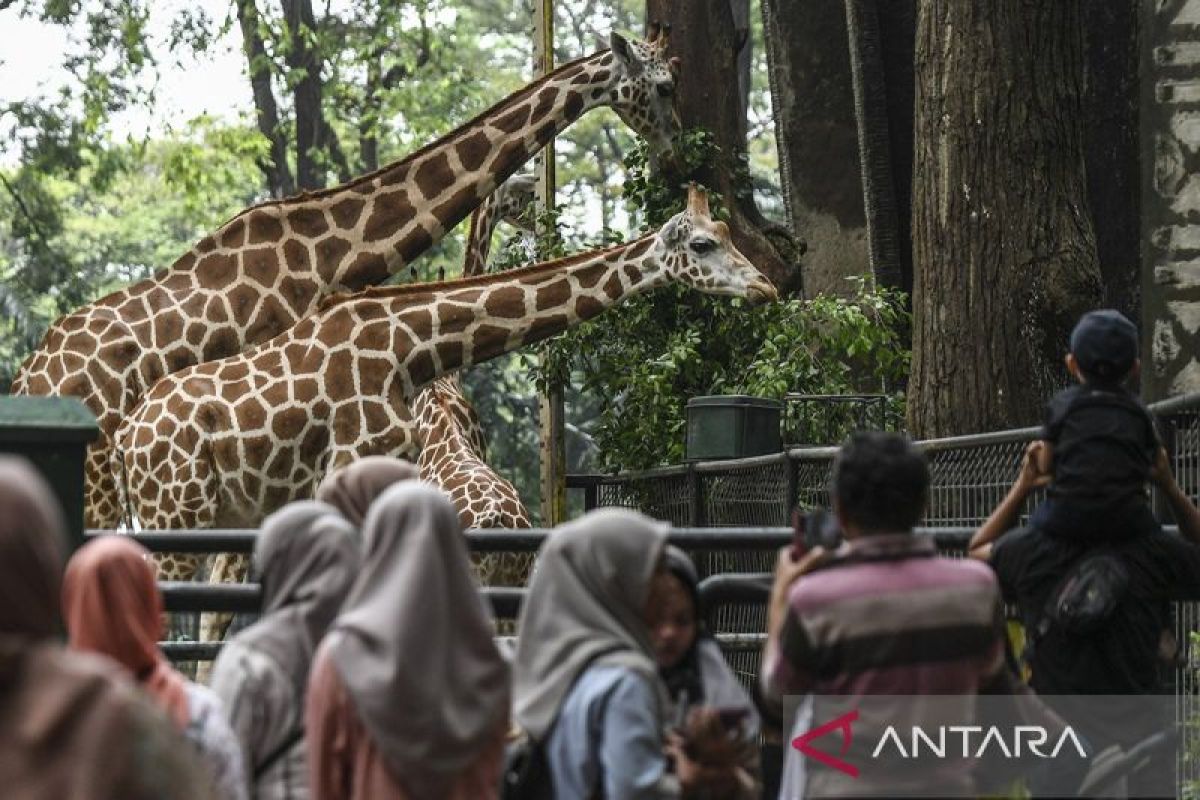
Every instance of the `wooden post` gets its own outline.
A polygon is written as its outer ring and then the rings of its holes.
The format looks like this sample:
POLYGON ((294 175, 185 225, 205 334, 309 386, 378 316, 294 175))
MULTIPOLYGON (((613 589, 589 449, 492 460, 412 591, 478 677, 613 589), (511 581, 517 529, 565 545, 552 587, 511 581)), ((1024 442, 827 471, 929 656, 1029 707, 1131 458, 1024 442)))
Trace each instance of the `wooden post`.
MULTIPOLYGON (((565 481, 566 471, 563 387, 554 385, 539 396, 541 524, 549 528, 565 519, 565 481)), ((553 0, 534 0, 534 77, 548 74, 553 68, 553 0)), ((545 219, 554 208, 555 176, 554 143, 552 139, 541 154, 537 172, 537 193, 539 209, 545 219)))

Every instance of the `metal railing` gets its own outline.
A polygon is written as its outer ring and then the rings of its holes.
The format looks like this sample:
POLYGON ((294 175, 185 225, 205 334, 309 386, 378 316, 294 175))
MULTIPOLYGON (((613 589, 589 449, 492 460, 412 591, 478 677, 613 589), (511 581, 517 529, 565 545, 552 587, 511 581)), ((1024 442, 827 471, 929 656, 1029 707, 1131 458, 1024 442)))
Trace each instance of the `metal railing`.
POLYGON ((886 394, 807 394, 787 393, 783 399, 782 439, 785 445, 793 447, 831 444, 842 440, 850 433, 857 430, 899 430, 903 425, 903 420, 897 412, 894 397, 886 394))

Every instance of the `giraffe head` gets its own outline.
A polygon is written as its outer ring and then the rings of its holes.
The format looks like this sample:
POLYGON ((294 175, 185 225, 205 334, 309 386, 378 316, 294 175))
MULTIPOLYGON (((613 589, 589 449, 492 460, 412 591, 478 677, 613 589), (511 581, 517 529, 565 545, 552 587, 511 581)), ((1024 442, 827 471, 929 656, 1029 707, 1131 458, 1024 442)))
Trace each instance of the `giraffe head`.
POLYGON ((724 222, 711 219, 707 197, 704 191, 693 185, 689 188, 688 207, 668 221, 656 236, 658 256, 667 279, 689 286, 709 294, 742 297, 755 304, 778 300, 778 292, 771 282, 740 252, 731 240, 728 226, 724 222))
POLYGON ((533 229, 533 223, 531 211, 534 206, 537 180, 533 174, 514 174, 496 190, 499 197, 498 213, 499 219, 507 223, 518 230, 529 231, 533 229))
POLYGON ((614 78, 610 86, 611 106, 624 122, 647 142, 653 159, 669 155, 673 149, 673 141, 681 127, 675 103, 675 91, 679 60, 667 57, 668 36, 656 27, 647 41, 629 40, 615 31, 610 36, 610 45, 614 58, 614 78))

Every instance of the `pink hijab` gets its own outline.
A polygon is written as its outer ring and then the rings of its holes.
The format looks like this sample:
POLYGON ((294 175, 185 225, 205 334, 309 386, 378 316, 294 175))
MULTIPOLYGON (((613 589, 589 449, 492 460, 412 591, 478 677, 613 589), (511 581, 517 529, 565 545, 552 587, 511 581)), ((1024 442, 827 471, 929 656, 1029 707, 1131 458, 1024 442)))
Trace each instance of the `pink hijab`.
POLYGON ((187 725, 189 716, 185 679, 171 667, 156 645, 164 632, 163 601, 156 583, 155 569, 145 548, 128 538, 120 536, 104 536, 85 545, 69 560, 63 582, 63 604, 71 648, 101 653, 123 665, 182 731, 187 725))

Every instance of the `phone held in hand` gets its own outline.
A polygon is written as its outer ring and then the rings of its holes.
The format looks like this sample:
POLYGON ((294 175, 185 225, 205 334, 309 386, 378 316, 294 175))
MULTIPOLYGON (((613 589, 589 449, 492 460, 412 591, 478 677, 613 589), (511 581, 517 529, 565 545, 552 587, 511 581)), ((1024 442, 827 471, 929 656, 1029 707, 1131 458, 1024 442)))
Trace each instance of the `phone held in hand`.
POLYGON ((818 546, 830 551, 835 550, 841 545, 843 538, 836 516, 823 508, 817 508, 803 513, 798 506, 793 512, 793 532, 792 557, 794 561, 799 560, 808 552, 818 546))

